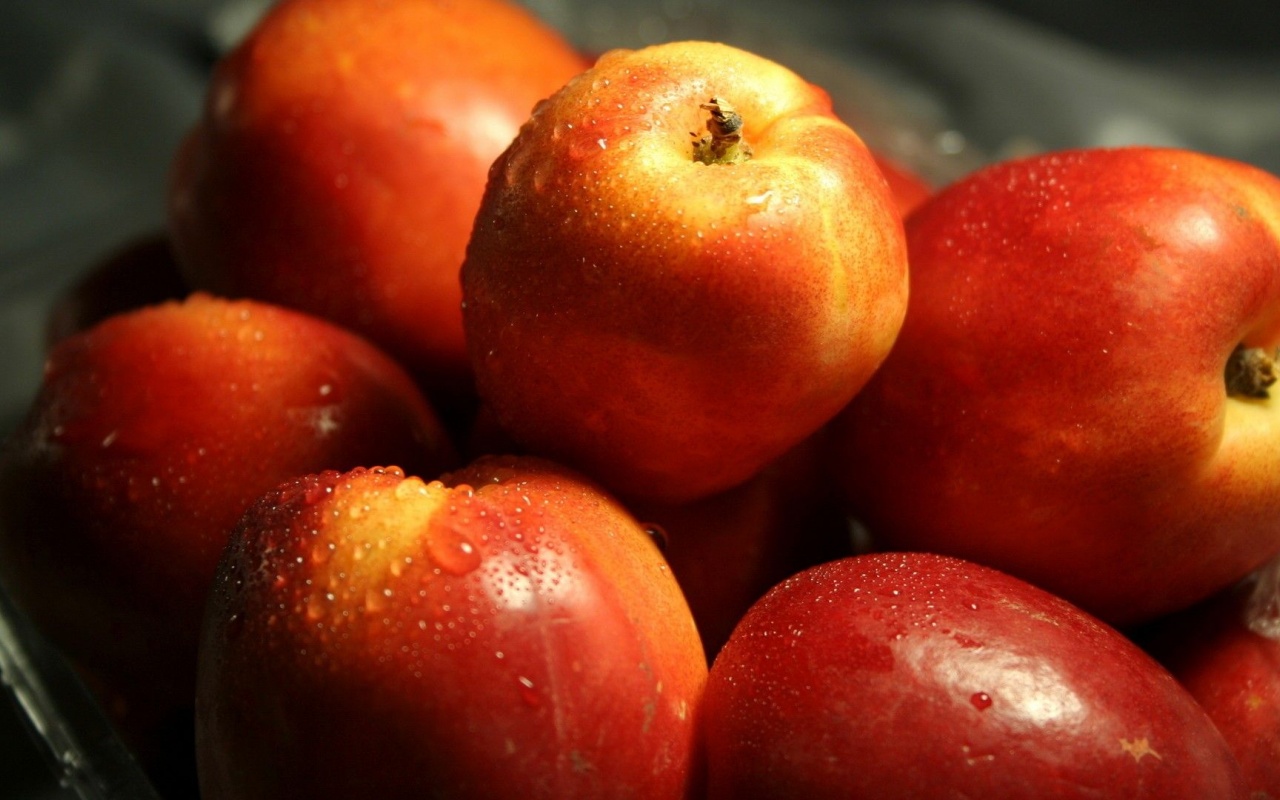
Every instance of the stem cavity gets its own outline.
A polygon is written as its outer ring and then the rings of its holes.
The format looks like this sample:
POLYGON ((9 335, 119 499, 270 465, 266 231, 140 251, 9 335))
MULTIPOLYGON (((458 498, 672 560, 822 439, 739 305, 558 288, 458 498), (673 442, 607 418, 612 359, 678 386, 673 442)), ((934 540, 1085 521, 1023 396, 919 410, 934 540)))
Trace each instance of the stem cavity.
POLYGON ((1228 360, 1225 370, 1225 380, 1228 396, 1264 399, 1269 397, 1268 389, 1280 379, 1280 348, 1270 352, 1263 348, 1249 348, 1238 344, 1228 360))
POLYGON ((709 116, 706 125, 708 133, 701 135, 696 132, 690 132, 694 138, 694 160, 708 165, 717 164, 735 164, 748 160, 751 156, 751 147, 743 140, 742 131, 744 123, 742 115, 728 102, 720 98, 712 97, 708 103, 700 104, 700 108, 709 112, 709 116))

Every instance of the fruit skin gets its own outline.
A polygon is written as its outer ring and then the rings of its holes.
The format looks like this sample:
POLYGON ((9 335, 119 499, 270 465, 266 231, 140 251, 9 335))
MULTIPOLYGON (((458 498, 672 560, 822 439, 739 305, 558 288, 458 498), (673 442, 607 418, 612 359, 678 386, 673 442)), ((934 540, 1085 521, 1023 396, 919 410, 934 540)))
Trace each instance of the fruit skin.
POLYGON ((751 605, 778 582, 807 567, 853 553, 846 520, 833 496, 823 460, 819 435, 814 435, 769 464, 743 484, 699 500, 675 504, 633 502, 627 507, 647 527, 655 528, 664 554, 689 604, 710 662, 751 605))
POLYGON ((440 402, 458 402, 472 391, 461 320, 458 272, 491 162, 507 146, 535 104, 588 65, 562 38, 519 6, 504 0, 432 1, 290 0, 276 4, 242 43, 217 65, 208 90, 203 115, 177 152, 169 178, 169 224, 181 269, 193 286, 221 295, 254 297, 330 318, 372 339, 403 362, 440 402))
POLYGON ((1136 633, 1136 640, 1164 664, 1209 714, 1241 765, 1254 800, 1280 797, 1280 559, 1274 559, 1238 585, 1186 611, 1166 617, 1136 633))
POLYGON ((1273 348, 1280 344, 1280 180, 1250 166, 1180 150, 1131 148, 1061 152, 991 166, 945 188, 910 215, 906 224, 913 279, 912 304, 893 352, 867 386, 833 424, 833 468, 852 513, 863 520, 883 547, 948 553, 1000 568, 1049 589, 1115 624, 1132 624, 1191 604, 1237 580, 1271 556, 1280 544, 1280 410, 1273 399, 1227 397, 1223 369, 1237 344, 1273 348))
POLYGON ((215 584, 201 648, 197 730, 203 796, 209 800, 297 797, 603 797, 666 798, 686 796, 696 784, 695 731, 707 668, 690 613, 659 551, 628 512, 588 481, 556 465, 530 458, 492 456, 428 483, 391 468, 311 476, 286 484, 250 509, 236 530, 215 584))
MULTIPOLYGON (((740 485, 707 497, 682 503, 623 501, 659 546, 690 607, 710 663, 746 610, 773 585, 804 568, 854 553, 847 520, 836 498, 826 468, 821 429, 740 485)), ((495 423, 489 410, 482 406, 467 440, 472 459, 491 453, 519 453, 519 448, 495 423)))
POLYGON ((50 352, 43 382, 26 419, 0 449, 0 581, 47 636, 86 671, 125 727, 138 732, 174 708, 192 705, 198 635, 208 587, 229 532, 249 502, 286 479, 319 470, 398 460, 425 471, 451 469, 454 457, 437 418, 407 374, 387 356, 359 338, 317 318, 251 301, 233 302, 197 295, 119 315, 63 341, 50 352))
POLYGON ((818 429, 846 403, 886 355, 904 314, 907 292, 905 251, 899 214, 873 158, 857 134, 834 117, 826 94, 777 64, 729 46, 701 42, 678 42, 632 51, 613 51, 538 107, 510 148, 495 162, 463 265, 464 325, 481 396, 504 429, 530 450, 572 464, 626 498, 680 503, 733 487, 818 429), (692 133, 705 131, 709 98, 725 100, 740 112, 752 158, 734 165, 695 162, 692 133))
POLYGON ((704 706, 710 798, 895 798, 976 797, 1005 798, 1247 798, 1238 766, 1204 712, 1162 667, 1114 630, 1062 600, 1008 575, 949 557, 917 553, 882 553, 828 562, 781 583, 750 610, 712 666, 704 706))

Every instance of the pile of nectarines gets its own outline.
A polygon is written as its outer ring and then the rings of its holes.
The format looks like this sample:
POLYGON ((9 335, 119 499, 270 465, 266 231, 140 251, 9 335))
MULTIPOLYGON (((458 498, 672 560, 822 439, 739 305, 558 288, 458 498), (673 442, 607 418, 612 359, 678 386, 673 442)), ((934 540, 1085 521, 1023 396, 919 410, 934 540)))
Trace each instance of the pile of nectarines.
POLYGON ((215 69, 202 116, 174 158, 167 230, 116 254, 64 296, 49 318, 47 372, 27 418, 0 449, 0 581, 82 674, 160 787, 172 797, 723 798, 1235 798, 1280 796, 1280 514, 1280 411, 1268 392, 1280 366, 1280 179, 1253 167, 1190 151, 1140 147, 1050 153, 991 165, 935 191, 837 119, 826 93, 782 65, 722 43, 674 42, 586 59, 522 8, 502 0, 282 0, 215 69))

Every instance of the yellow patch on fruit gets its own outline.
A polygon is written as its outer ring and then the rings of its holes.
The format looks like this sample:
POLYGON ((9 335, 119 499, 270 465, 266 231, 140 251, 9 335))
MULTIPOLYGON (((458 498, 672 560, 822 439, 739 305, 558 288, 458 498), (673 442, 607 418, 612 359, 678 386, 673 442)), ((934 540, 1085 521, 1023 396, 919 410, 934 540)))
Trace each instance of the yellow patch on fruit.
POLYGON ((1118 740, 1122 750, 1132 756, 1136 762, 1140 762, 1143 757, 1152 756, 1158 760, 1162 760, 1162 756, 1151 746, 1147 738, 1143 737, 1130 740, 1122 738, 1118 740))
POLYGON ((434 551, 430 544, 423 548, 406 546, 404 539, 431 536, 432 521, 446 504, 449 490, 437 480, 426 484, 418 477, 406 477, 393 487, 371 488, 366 484, 348 493, 339 488, 329 501, 330 511, 327 524, 321 531, 328 556, 314 584, 331 592, 366 595, 371 590, 380 591, 405 569, 405 552, 434 551))

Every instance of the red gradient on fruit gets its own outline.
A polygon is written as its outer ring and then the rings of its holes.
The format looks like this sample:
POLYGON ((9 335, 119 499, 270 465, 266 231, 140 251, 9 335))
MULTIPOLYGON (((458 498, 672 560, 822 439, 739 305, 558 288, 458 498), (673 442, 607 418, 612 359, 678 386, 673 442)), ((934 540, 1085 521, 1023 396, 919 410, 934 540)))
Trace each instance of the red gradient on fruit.
POLYGON ((537 458, 486 458, 430 483, 390 468, 315 475, 286 484, 250 509, 237 529, 216 580, 201 650, 197 735, 204 798, 341 797, 686 797, 696 783, 695 730, 707 668, 691 615, 659 551, 632 516, 589 481, 537 458))
POLYGON ((1242 767, 1253 798, 1280 797, 1280 560, 1272 560, 1239 585, 1187 611, 1162 619, 1150 629, 1139 632, 1138 640, 1162 662, 1199 702, 1222 733, 1242 767))
POLYGON ((170 226, 180 264, 193 285, 222 295, 255 297, 308 311, 362 332, 398 358, 437 396, 454 400, 472 390, 461 322, 458 272, 491 162, 510 142, 535 105, 587 65, 568 44, 519 5, 501 0, 469 0, 465 3, 345 0, 290 0, 276 4, 237 48, 218 64, 208 89, 203 115, 174 159, 169 198, 170 226))
POLYGON ((437 419, 405 371, 361 338, 315 318, 250 301, 229 302, 197 294, 187 299, 120 314, 63 341, 50 354, 43 383, 26 419, 0 452, 0 576, 17 603, 71 659, 91 671, 103 687, 145 707, 189 706, 193 695, 197 638, 208 586, 232 526, 251 501, 288 478, 320 470, 399 460, 427 472, 451 468, 453 455, 437 419))
POLYGON ((846 403, 883 359, 897 332, 906 305, 906 264, 900 217, 874 159, 858 135, 834 117, 827 94, 776 63, 722 44, 678 42, 632 51, 613 51, 540 106, 510 148, 495 163, 463 266, 464 324, 480 392, 501 426, 531 451, 571 463, 623 496, 675 503, 707 496, 742 482, 820 427, 846 403), (713 97, 738 111, 751 157, 736 163, 696 161, 694 133, 705 136, 713 97))
POLYGON ((904 218, 933 194, 933 187, 914 171, 895 159, 877 152, 873 152, 877 164, 889 185, 900 214, 904 218))
POLYGON ((1134 148, 1061 152, 995 165, 947 187, 916 210, 906 221, 914 292, 904 327, 887 362, 834 424, 835 470, 852 508, 885 547, 950 553, 995 566, 1050 589, 1115 623, 1132 623, 1190 605, 1246 575, 1280 548, 1280 408, 1274 398, 1229 396, 1223 375, 1237 345, 1272 351, 1280 345, 1280 179, 1247 165, 1178 150, 1134 148))
POLYGON ((820 436, 814 436, 792 449, 745 483, 710 497, 681 504, 634 502, 627 506, 646 526, 653 525, 669 564, 690 606, 709 659, 713 659, 748 608, 775 584, 807 567, 853 553, 846 521, 836 500, 821 455, 820 436))
POLYGON ((1058 598, 992 569, 933 554, 884 553, 828 562, 781 583, 750 610, 712 666, 704 705, 710 800, 768 798, 840 798, 1009 797, 1156 800, 1248 797, 1238 766, 1205 713, 1162 667, 1114 630, 1058 598))

